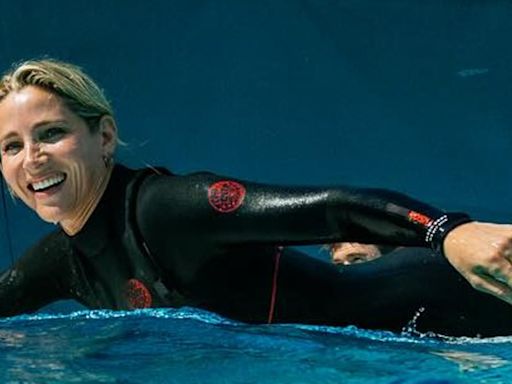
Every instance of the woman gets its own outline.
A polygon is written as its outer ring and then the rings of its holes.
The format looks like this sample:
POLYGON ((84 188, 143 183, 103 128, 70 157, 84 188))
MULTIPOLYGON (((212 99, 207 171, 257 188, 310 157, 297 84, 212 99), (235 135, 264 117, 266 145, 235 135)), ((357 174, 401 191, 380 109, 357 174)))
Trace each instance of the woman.
POLYGON ((33 311, 55 300, 72 298, 91 308, 129 309, 162 306, 194 306, 247 322, 296 322, 346 325, 401 330, 420 307, 425 309, 417 324, 419 329, 455 334, 487 333, 495 334, 511 332, 512 307, 470 289, 445 261, 441 253, 476 287, 510 303, 512 275, 509 261, 512 236, 511 227, 473 222, 463 213, 448 214, 397 193, 380 190, 278 187, 251 183, 206 173, 176 176, 163 169, 132 170, 112 162, 118 134, 112 110, 98 86, 78 68, 70 64, 49 60, 35 60, 18 65, 4 76, 0 85, 0 140, 2 173, 12 194, 29 206, 44 220, 58 224, 59 228, 30 249, 0 280, 0 313, 6 316, 33 311), (425 253, 413 254, 403 262, 379 260, 339 272, 332 266, 280 246, 341 241, 432 247, 438 254, 425 253), (473 304, 476 297, 480 306, 499 314, 498 320, 483 318, 473 304), (441 284, 433 285, 432 279, 439 279, 441 284))

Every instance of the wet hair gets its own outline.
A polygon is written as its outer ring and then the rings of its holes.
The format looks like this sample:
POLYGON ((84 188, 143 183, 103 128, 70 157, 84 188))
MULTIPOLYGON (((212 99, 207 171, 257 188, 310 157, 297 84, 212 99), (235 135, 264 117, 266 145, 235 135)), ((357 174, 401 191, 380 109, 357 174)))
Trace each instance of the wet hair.
POLYGON ((98 123, 102 116, 109 115, 113 117, 113 109, 100 88, 81 68, 72 64, 52 59, 35 59, 16 64, 7 72, 3 75, 0 81, 0 102, 12 92, 18 91, 27 86, 36 86, 59 96, 70 110, 86 121, 92 134, 98 130, 98 123))

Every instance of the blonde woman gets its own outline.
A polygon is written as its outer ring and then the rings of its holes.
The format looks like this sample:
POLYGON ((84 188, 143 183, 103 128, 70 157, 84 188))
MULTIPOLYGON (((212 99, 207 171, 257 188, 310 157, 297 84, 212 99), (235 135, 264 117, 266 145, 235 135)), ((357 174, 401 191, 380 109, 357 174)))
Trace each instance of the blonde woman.
POLYGON ((461 213, 447 213, 394 192, 364 189, 305 187, 280 187, 249 182, 204 172, 181 176, 156 168, 133 170, 113 161, 118 137, 113 110, 99 87, 80 69, 72 64, 51 60, 32 60, 15 66, 0 81, 0 141, 2 174, 11 193, 36 212, 43 220, 57 224, 57 229, 32 247, 0 278, 0 314, 7 316, 34 311, 57 299, 74 299, 90 308, 131 309, 135 308, 193 306, 213 311, 228 317, 249 322, 294 322, 345 325, 352 324, 365 327, 400 330, 419 307, 428 307, 418 328, 452 334, 512 332, 512 307, 489 296, 483 297, 459 278, 444 257, 474 286, 507 302, 512 302, 510 256, 512 232, 509 226, 478 223, 461 213), (405 266, 379 263, 377 269, 364 266, 340 274, 335 267, 281 246, 338 241, 354 241, 433 248, 436 257, 410 256, 405 266), (473 309, 476 300, 501 315, 489 320, 473 309), (375 285, 391 287, 377 292, 371 289, 375 285), (437 286, 428 283, 434 280, 443 282, 437 286), (468 319, 464 324, 457 321, 462 317, 468 319))

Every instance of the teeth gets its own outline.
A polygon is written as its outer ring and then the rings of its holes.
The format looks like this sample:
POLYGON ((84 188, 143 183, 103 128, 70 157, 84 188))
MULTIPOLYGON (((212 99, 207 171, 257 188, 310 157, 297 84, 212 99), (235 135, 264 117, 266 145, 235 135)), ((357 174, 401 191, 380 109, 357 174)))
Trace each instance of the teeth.
POLYGON ((61 175, 54 176, 40 182, 34 183, 32 185, 33 189, 36 191, 42 190, 59 183, 63 181, 65 177, 65 176, 61 174, 61 175))

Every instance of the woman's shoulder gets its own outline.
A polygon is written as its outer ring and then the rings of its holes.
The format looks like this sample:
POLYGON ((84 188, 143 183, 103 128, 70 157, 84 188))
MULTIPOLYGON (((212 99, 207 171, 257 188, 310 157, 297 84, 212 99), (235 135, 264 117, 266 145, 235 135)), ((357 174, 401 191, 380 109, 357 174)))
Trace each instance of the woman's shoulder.
POLYGON ((154 166, 149 167, 137 170, 132 182, 132 184, 137 185, 139 193, 144 194, 159 194, 172 191, 173 193, 181 191, 185 192, 193 189, 202 188, 209 185, 222 177, 211 171, 197 171, 181 174, 177 174, 164 167, 154 166))
POLYGON ((185 174, 175 174, 165 168, 157 167, 152 167, 138 171, 127 191, 130 212, 136 212, 137 222, 180 223, 188 222, 193 218, 199 218, 210 213, 208 199, 209 187, 221 178, 213 172, 202 171, 185 174))

